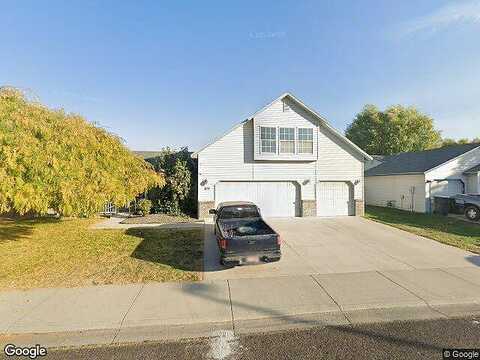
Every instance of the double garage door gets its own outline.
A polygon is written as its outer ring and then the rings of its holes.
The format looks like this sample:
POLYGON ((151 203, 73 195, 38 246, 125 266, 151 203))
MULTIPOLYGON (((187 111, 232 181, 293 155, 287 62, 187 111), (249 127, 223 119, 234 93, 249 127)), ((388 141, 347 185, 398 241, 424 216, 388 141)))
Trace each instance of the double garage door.
POLYGON ((261 210, 262 216, 269 217, 294 217, 296 214, 296 188, 293 182, 221 182, 215 185, 215 205, 227 201, 250 201, 256 204, 261 210))
MULTIPOLYGON (((215 205, 227 201, 250 201, 258 205, 264 217, 295 217, 298 213, 298 207, 300 195, 296 185, 292 182, 221 182, 215 185, 215 205)), ((342 216, 353 215, 353 192, 350 185, 346 182, 319 182, 316 187, 317 211, 317 216, 342 216)))

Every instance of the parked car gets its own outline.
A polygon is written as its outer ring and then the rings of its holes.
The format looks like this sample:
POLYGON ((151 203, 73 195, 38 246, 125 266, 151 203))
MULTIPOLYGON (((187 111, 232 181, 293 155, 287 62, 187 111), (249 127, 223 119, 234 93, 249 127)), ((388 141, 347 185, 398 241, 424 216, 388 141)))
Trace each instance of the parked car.
POLYGON ((470 220, 477 221, 480 219, 480 194, 458 194, 453 197, 454 201, 457 208, 464 213, 466 218, 470 220))
POLYGON ((253 202, 225 202, 219 204, 217 208, 209 210, 209 214, 214 214, 214 230, 221 255, 221 264, 227 266, 233 266, 248 263, 268 262, 279 261, 281 257, 281 238, 262 218, 260 214, 260 210, 253 202))

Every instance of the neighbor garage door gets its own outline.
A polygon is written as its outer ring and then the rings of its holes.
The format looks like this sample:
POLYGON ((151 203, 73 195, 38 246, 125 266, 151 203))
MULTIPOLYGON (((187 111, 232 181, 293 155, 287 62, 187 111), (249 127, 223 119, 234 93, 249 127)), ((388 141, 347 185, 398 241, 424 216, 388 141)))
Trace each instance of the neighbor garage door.
POLYGON ((351 191, 351 187, 345 182, 319 182, 317 185, 317 216, 343 216, 352 215, 352 204, 351 202, 353 197, 351 191))
POLYGON ((290 182, 221 182, 215 185, 215 199, 216 207, 220 202, 231 201, 250 201, 256 204, 261 210, 262 215, 268 217, 291 217, 295 216, 296 189, 294 184, 290 182))
POLYGON ((449 180, 436 180, 432 181, 431 186, 431 197, 438 196, 454 196, 452 195, 460 194, 464 192, 463 185, 461 181, 453 179, 449 180))

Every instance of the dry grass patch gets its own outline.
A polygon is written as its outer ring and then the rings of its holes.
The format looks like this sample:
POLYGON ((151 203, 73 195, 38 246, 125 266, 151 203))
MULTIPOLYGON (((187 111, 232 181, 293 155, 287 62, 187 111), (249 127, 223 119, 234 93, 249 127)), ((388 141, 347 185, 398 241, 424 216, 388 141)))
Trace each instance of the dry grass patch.
POLYGON ((184 215, 176 215, 178 216, 163 214, 150 214, 143 216, 138 216, 125 219, 120 223, 125 224, 169 224, 186 223, 190 223, 201 222, 200 220, 192 218, 188 216, 184 215))
POLYGON ((197 229, 179 230, 175 229, 139 228, 126 230, 97 230, 88 228, 99 219, 67 219, 63 220, 43 219, 13 221, 0 218, 0 289, 11 289, 43 287, 71 287, 98 284, 115 284, 138 283, 152 281, 192 281, 199 280, 203 261, 203 230, 197 229))

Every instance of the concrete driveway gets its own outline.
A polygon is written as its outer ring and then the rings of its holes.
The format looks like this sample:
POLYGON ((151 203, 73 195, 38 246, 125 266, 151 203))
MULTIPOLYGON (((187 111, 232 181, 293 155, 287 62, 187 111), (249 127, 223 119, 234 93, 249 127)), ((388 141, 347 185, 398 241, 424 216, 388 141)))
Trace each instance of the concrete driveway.
POLYGON ((480 256, 381 224, 358 217, 338 217, 334 218, 272 218, 266 220, 283 238, 282 250, 283 256, 279 262, 266 264, 239 266, 227 269, 219 264, 219 255, 213 231, 213 225, 205 224, 205 279, 232 279, 269 277, 295 275, 345 273, 354 272, 425 269, 464 267, 480 267, 480 256))

